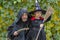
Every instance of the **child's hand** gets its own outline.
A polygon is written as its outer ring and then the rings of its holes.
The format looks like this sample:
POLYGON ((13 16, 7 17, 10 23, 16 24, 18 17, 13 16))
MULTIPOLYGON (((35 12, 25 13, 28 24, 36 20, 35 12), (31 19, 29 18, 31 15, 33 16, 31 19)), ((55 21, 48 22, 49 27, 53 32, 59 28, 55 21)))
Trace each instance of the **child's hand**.
POLYGON ((44 25, 45 24, 40 24, 40 28, 42 28, 44 25))

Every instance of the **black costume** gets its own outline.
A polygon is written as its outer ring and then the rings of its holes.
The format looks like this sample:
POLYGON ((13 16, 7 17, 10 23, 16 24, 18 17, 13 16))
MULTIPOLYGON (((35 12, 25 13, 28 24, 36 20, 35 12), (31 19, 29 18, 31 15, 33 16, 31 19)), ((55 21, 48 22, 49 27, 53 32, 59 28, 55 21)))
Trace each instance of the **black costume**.
MULTIPOLYGON (((40 19, 35 19, 33 16, 31 19, 31 26, 29 32, 27 36, 27 40, 35 40, 38 32, 40 28, 40 26, 39 25, 43 23, 43 18, 40 17, 40 19)), ((40 34, 38 40, 46 40, 46 36, 44 30, 44 26, 43 29, 42 29, 40 34)))
MULTIPOLYGON (((40 19, 36 19, 35 17, 31 17, 31 24, 29 32, 27 35, 27 39, 25 40, 36 40, 36 37, 40 28, 40 24, 44 24, 43 23, 44 18, 40 17, 40 19)), ((36 4, 35 7, 36 5, 36 10, 30 12, 30 14, 34 14, 35 12, 40 11, 41 11, 43 15, 44 13, 45 15, 46 11, 41 9, 37 1, 36 0, 36 4)), ((44 27, 43 27, 39 35, 38 40, 46 40, 46 35, 44 31, 44 27)), ((45 21, 45 22, 49 21, 51 18, 51 16, 45 21)))
MULTIPOLYGON (((21 20, 21 16, 25 13, 28 13, 26 9, 21 9, 20 12, 19 12, 17 17, 19 18, 8 28, 8 38, 10 38, 12 40, 25 40, 26 36, 26 35, 28 31, 21 31, 19 34, 18 32, 18 36, 14 36, 13 33, 18 30, 23 28, 27 28, 28 27, 30 22, 28 21, 24 22, 21 20)), ((29 20, 29 19, 28 18, 28 20, 29 20)))

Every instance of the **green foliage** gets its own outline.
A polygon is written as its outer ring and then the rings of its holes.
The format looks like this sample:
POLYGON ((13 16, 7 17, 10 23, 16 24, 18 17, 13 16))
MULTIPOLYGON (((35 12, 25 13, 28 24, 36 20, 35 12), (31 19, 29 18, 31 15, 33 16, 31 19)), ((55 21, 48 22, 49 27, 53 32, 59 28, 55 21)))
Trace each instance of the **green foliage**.
MULTIPOLYGON (((18 13, 21 8, 26 7, 28 8, 28 11, 30 11, 34 10, 35 6, 34 7, 35 3, 34 0, 0 0, 0 40, 6 40, 7 30, 8 26, 10 26, 14 21, 15 20, 18 13)), ((45 24, 45 28, 47 40, 54 40, 52 39, 56 40, 60 40, 60 1, 58 0, 38 0, 40 5, 42 9, 46 10, 48 6, 52 6, 54 9, 54 15, 53 13, 52 17, 51 21, 50 21, 46 23, 45 24)))

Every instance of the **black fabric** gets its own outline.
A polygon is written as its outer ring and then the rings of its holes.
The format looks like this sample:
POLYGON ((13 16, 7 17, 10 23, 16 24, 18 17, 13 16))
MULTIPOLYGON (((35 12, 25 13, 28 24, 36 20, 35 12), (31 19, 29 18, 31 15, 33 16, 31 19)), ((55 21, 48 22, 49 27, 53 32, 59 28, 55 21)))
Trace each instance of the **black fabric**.
POLYGON ((28 28, 30 22, 28 21, 24 22, 20 21, 22 22, 14 25, 11 25, 8 29, 8 37, 12 40, 25 40, 26 36, 28 31, 24 31, 20 32, 18 36, 16 38, 13 34, 14 32, 20 29, 24 28, 28 28))
POLYGON ((20 10, 18 13, 17 17, 18 19, 22 17, 21 16, 25 13, 29 14, 28 13, 26 8, 23 8, 21 9, 20 10))
POLYGON ((30 22, 29 23, 29 18, 28 21, 24 22, 21 20, 21 16, 25 13, 29 14, 28 13, 26 9, 21 9, 18 14, 17 19, 17 21, 16 19, 12 25, 8 27, 7 32, 8 30, 8 34, 7 37, 12 40, 25 40, 26 32, 27 32, 29 31, 24 31, 20 32, 18 36, 16 37, 12 34, 17 30, 28 27, 30 22))
MULTIPOLYGON (((42 24, 43 24, 43 20, 36 20, 38 19, 35 20, 31 22, 31 26, 28 34, 27 35, 27 39, 25 40, 35 40, 38 32, 40 28, 39 25, 42 24)), ((44 31, 44 26, 43 29, 42 29, 40 34, 39 35, 39 36, 38 40, 46 40, 46 35, 44 31)))
POLYGON ((47 20, 44 22, 47 22, 51 20, 51 16, 49 16, 47 20))
POLYGON ((46 14, 46 11, 44 10, 35 10, 30 12, 29 13, 29 14, 33 14, 38 11, 41 11, 43 13, 41 14, 46 14))
POLYGON ((16 25, 14 22, 12 25, 8 27, 7 32, 8 30, 8 34, 7 37, 12 40, 14 37, 15 36, 11 35, 11 33, 13 29, 16 25))

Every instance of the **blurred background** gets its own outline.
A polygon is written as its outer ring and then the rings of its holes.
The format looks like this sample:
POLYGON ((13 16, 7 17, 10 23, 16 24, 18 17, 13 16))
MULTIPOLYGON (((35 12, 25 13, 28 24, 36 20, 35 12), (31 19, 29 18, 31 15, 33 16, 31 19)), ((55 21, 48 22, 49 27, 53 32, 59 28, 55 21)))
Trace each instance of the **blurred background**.
MULTIPOLYGON (((7 29, 14 21, 15 19, 16 21, 16 17, 18 13, 21 8, 26 7, 28 8, 28 12, 29 11, 35 10, 34 9, 35 0, 0 0, 0 40, 6 40, 7 38, 7 29)), ((47 40, 60 40, 60 0, 38 0, 40 5, 42 9, 47 10, 48 5, 49 6, 53 7, 54 11, 54 14, 53 12, 52 17, 50 21, 46 23, 45 24, 45 28, 46 36, 47 40)))

